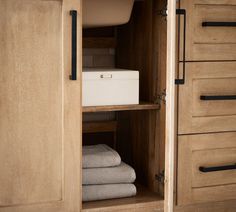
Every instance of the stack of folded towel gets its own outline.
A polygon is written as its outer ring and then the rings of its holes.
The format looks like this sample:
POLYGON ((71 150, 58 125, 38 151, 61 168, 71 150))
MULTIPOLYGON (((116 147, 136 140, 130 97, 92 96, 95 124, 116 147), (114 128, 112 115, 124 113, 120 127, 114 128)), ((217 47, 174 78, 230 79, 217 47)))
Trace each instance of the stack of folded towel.
POLYGON ((132 184, 136 178, 135 170, 128 165, 121 161, 119 154, 117 152, 106 145, 100 144, 101 145, 89 146, 84 146, 83 149, 83 195, 83 201, 92 201, 110 199, 117 198, 130 197, 136 195, 136 188, 134 184, 132 184))

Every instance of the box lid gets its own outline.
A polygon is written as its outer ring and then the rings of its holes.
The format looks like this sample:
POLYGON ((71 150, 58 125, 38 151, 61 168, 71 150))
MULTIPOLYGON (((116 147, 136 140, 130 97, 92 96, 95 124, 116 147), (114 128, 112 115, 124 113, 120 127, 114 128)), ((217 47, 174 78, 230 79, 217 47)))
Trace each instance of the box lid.
POLYGON ((84 80, 88 80, 107 79, 119 79, 134 80, 138 80, 139 78, 139 72, 135 70, 120 69, 114 68, 84 68, 82 74, 83 81, 84 80))

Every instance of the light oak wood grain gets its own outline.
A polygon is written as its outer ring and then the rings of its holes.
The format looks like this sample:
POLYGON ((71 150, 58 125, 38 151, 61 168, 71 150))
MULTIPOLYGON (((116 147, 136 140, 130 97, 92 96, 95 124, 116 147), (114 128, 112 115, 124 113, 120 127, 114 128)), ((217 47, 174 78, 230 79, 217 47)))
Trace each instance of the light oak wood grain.
POLYGON ((205 212, 235 212, 236 208, 235 200, 230 200, 232 201, 224 201, 211 203, 207 203, 197 204, 185 206, 176 206, 174 210, 174 212, 200 212, 198 211, 205 212))
POLYGON ((174 207, 174 165, 175 131, 175 87, 174 80, 175 82, 176 59, 176 50, 175 52, 176 46, 176 1, 170 1, 167 5, 168 12, 167 23, 167 54, 166 77, 166 91, 167 95, 166 100, 166 126, 165 130, 166 138, 165 143, 166 141, 165 148, 165 203, 164 212, 172 212, 174 207))
POLYGON ((236 95, 236 69, 235 71, 236 63, 234 62, 206 62, 204 63, 190 63, 186 64, 186 83, 182 86, 179 87, 179 134, 198 133, 210 132, 231 131, 236 130, 236 100, 216 101, 205 101, 199 99, 201 95, 236 95))
MULTIPOLYGON (((186 47, 186 61, 196 61, 229 60, 236 60, 236 31, 235 27, 202 27, 202 22, 210 21, 217 22, 235 22, 236 18, 236 2, 233 0, 220 0, 216 1, 208 0, 180 0, 180 9, 186 9, 187 14, 186 47)), ((183 31, 183 27, 181 27, 181 32, 180 36, 181 40, 180 49, 180 61, 183 61, 182 55, 183 31)))
POLYGON ((204 173, 200 172, 199 167, 203 166, 206 167, 222 166, 235 164, 236 154, 236 146, 235 141, 236 137, 236 133, 215 133, 217 134, 193 135, 179 136, 178 159, 178 205, 184 205, 197 203, 212 202, 235 199, 236 195, 236 175, 235 170, 231 170, 214 172, 204 173))
MULTIPOLYGON (((53 1, 35 0, 1 0, 0 5, 0 26, 2 30, 0 37, 0 64, 1 68, 0 79, 0 92, 1 100, 0 109, 1 113, 0 124, 0 167, 1 171, 0 180, 0 212, 51 212, 56 211, 60 212, 75 211, 80 209, 80 177, 81 116, 80 85, 79 81, 73 82, 69 80, 71 69, 71 18, 69 10, 76 9, 80 15, 80 1, 70 0, 57 0, 53 1)), ((81 49, 81 23, 78 19, 78 49, 81 49)), ((79 51, 78 63, 81 64, 81 51, 79 51)), ((79 80, 81 69, 80 64, 78 70, 79 80)))

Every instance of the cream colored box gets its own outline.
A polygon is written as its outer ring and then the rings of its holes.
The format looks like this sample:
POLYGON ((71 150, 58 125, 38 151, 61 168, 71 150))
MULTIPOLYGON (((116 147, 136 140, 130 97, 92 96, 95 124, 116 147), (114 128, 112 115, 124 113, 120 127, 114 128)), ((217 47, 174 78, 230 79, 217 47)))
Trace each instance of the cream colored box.
POLYGON ((122 105, 135 104, 139 104, 139 71, 110 68, 108 69, 83 69, 82 80, 82 106, 92 106, 113 105, 122 105))

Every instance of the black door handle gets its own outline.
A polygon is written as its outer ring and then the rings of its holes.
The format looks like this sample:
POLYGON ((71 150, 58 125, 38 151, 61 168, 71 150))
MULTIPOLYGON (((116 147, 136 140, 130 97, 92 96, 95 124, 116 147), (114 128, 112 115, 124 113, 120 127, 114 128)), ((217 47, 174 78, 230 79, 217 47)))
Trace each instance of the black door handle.
POLYGON ((219 166, 213 167, 202 167, 204 166, 199 167, 199 171, 206 173, 209 172, 223 171, 230 170, 235 170, 236 168, 236 164, 232 164, 234 165, 219 166))
POLYGON ((236 95, 201 95, 200 98, 201 100, 208 101, 227 100, 236 100, 236 95))
POLYGON ((72 66, 70 79, 73 80, 77 80, 77 12, 76 10, 72 10, 71 9, 70 14, 72 17, 72 41, 71 45, 73 46, 71 46, 72 52, 72 64, 71 64, 72 66))
POLYGON ((202 27, 236 27, 236 22, 202 22, 202 27))
MULTIPOLYGON (((183 75, 182 79, 175 79, 175 84, 177 85, 181 85, 185 83, 185 79, 186 63, 186 10, 184 9, 177 9, 176 12, 177 15, 183 15, 184 19, 184 26, 183 43, 183 75)), ((178 34, 180 35, 180 22, 179 20, 178 34)))

